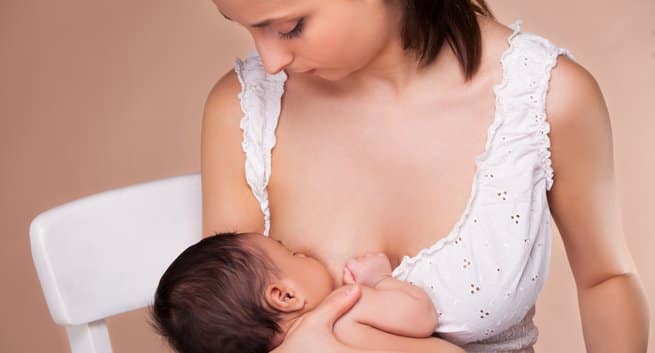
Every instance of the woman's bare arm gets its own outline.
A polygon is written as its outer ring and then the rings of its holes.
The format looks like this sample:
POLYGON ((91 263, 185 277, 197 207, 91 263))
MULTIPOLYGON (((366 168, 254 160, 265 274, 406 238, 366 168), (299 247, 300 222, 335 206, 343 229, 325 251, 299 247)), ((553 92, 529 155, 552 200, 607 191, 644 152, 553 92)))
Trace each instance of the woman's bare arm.
POLYGON ((243 115, 238 97, 241 87, 235 72, 230 69, 216 84, 208 96, 205 106, 202 125, 201 148, 202 208, 202 222, 203 236, 208 236, 217 232, 229 231, 248 232, 264 232, 264 219, 258 204, 245 179, 245 155, 242 149, 242 132, 239 125, 243 115))
POLYGON ((583 68, 567 58, 561 57, 553 72, 547 107, 551 129, 552 160, 554 172, 554 184, 548 196, 551 212, 563 239, 570 265, 576 281, 585 342, 588 353, 621 352, 646 353, 649 322, 647 303, 639 277, 626 243, 621 223, 619 202, 615 183, 611 129, 609 117, 601 91, 593 77, 583 68))

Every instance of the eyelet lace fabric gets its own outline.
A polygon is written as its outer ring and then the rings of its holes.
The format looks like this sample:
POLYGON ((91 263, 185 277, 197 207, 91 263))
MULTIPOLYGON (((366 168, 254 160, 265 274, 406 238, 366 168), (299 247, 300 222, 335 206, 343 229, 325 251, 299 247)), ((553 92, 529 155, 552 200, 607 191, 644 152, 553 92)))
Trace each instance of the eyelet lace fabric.
POLYGON ((274 75, 267 74, 257 53, 254 49, 248 55, 245 61, 235 58, 234 69, 237 74, 242 90, 238 96, 242 110, 244 114, 240 122, 240 127, 243 132, 242 148, 246 156, 245 168, 246 180, 258 202, 264 216, 265 224, 264 235, 269 235, 270 229, 270 212, 267 188, 271 172, 271 152, 276 143, 275 131, 281 108, 281 100, 284 90, 284 83, 288 76, 283 70, 274 75))
MULTIPOLYGON (((549 124, 546 114, 546 99, 552 70, 561 54, 574 58, 568 50, 559 48, 543 37, 520 30, 521 20, 509 26, 514 30, 507 40, 508 46, 501 58, 502 80, 493 89, 496 99, 494 119, 487 132, 485 150, 475 159, 476 169, 469 199, 461 217, 445 237, 435 236, 436 242, 413 256, 405 256, 392 273, 393 277, 421 287, 428 293, 439 313, 440 320, 435 334, 461 346, 469 352, 518 353, 534 352, 532 348, 538 337, 538 331, 533 322, 536 300, 547 276, 551 249, 551 217, 546 193, 552 188, 554 175, 550 158, 549 124)), ((267 187, 271 171, 271 151, 275 144, 275 134, 286 77, 283 71, 275 75, 266 74, 257 52, 253 50, 244 61, 235 59, 235 70, 243 87, 239 96, 244 114, 240 125, 243 132, 243 149, 246 155, 246 180, 260 204, 265 223, 265 236, 271 231, 267 187)))

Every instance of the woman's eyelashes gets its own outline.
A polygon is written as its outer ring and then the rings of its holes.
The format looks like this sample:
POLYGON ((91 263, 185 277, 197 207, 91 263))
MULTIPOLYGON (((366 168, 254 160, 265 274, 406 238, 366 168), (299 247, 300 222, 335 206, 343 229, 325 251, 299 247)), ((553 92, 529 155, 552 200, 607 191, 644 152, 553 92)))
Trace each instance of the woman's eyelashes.
POLYGON ((279 33, 280 38, 285 39, 292 39, 297 37, 302 33, 304 26, 304 19, 306 18, 302 17, 298 22, 294 28, 290 31, 285 33, 279 33))

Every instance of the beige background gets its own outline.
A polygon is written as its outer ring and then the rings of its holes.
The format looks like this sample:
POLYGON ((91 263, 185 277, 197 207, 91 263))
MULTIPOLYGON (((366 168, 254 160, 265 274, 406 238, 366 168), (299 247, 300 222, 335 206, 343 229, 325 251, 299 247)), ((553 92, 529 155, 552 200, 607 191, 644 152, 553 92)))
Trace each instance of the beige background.
MULTIPOLYGON (((203 102, 213 82, 232 65, 235 55, 243 56, 252 45, 246 32, 221 18, 208 0, 119 0, 109 1, 63 0, 56 1, 0 0, 0 220, 2 243, 0 250, 0 352, 68 352, 65 330, 51 321, 30 257, 27 226, 33 217, 46 209, 86 195, 139 182, 199 171, 199 134, 203 102)), ((519 17, 524 20, 523 30, 535 32, 572 51, 580 63, 595 75, 604 91, 612 119, 616 169, 625 231, 651 303, 655 308, 655 238, 653 234, 655 151, 655 0, 606 1, 590 0, 565 1, 491 0, 491 5, 501 21, 508 23, 519 17)), ((559 236, 555 234, 550 277, 537 305, 537 322, 541 332, 536 352, 584 352, 574 285, 559 236)), ((144 323, 145 311, 141 310, 110 318, 109 323, 115 352, 159 352, 167 349, 144 323)))

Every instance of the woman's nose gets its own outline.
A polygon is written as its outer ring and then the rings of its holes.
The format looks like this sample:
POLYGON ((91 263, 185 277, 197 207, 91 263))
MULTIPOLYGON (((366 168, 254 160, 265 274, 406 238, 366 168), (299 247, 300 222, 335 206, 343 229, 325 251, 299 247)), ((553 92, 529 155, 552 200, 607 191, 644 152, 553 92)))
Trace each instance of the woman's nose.
POLYGON ((256 47, 263 64, 264 68, 267 73, 272 75, 277 73, 282 70, 293 61, 293 57, 292 53, 275 39, 262 39, 256 43, 256 47))

